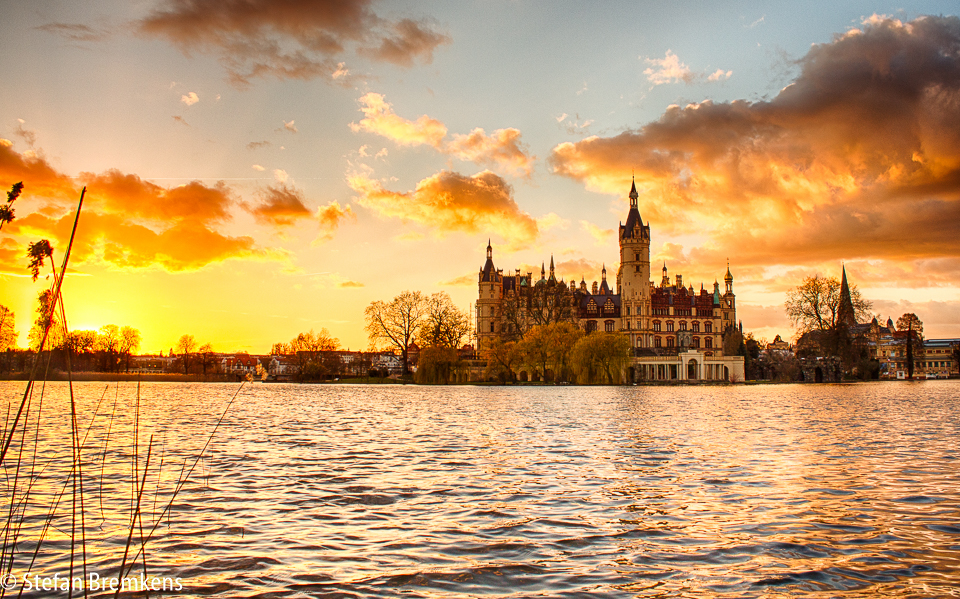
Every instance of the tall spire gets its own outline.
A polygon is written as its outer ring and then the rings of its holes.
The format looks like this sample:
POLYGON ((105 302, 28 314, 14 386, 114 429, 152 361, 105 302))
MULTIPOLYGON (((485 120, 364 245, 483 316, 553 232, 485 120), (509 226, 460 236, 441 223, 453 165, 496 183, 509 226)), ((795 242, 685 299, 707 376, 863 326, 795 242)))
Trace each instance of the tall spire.
POLYGON ((631 208, 637 208, 638 193, 635 184, 635 178, 632 178, 632 184, 631 189, 629 195, 631 208))
POLYGON ((851 326, 856 324, 856 315, 852 303, 852 298, 845 271, 845 266, 842 266, 842 273, 840 295, 840 303, 837 312, 837 323, 847 326, 851 326))

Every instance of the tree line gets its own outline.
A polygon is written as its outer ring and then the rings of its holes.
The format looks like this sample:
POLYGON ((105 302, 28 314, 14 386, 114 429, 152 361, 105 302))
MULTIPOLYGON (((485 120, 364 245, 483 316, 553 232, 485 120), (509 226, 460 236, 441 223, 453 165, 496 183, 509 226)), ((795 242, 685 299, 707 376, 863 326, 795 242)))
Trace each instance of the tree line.
POLYGON ((630 361, 630 346, 628 337, 617 333, 598 332, 586 333, 568 321, 532 326, 519 341, 512 341, 496 338, 483 355, 487 362, 483 378, 496 380, 503 383, 521 381, 567 382, 582 384, 619 384, 630 361))
MULTIPOLYGON (((478 357, 487 362, 482 378, 502 382, 533 381, 619 384, 630 357, 629 339, 614 333, 585 333, 570 320, 558 315, 540 322, 515 327, 515 340, 498 338, 478 357)), ((372 347, 391 348, 400 353, 405 375, 409 373, 409 350, 415 343, 419 349, 418 364, 414 380, 419 383, 448 383, 462 373, 467 356, 459 351, 472 330, 471 315, 455 306, 447 293, 424 294, 418 291, 405 291, 389 301, 374 301, 365 310, 366 328, 372 347)), ((543 301, 544 305, 565 305, 565 302, 543 301)))

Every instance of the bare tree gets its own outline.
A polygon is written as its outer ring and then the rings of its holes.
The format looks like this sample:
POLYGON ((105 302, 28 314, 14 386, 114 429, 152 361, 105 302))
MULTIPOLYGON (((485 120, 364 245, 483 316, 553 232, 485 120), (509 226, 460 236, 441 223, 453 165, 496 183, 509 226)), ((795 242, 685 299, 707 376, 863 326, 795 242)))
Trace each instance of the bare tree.
POLYGON ((211 364, 213 353, 213 349, 211 343, 208 342, 200 346, 198 350, 203 375, 207 375, 207 369, 211 364))
POLYGON ((15 329, 15 313, 5 306, 0 305, 0 351, 5 351, 16 347, 17 341, 17 333, 15 329))
POLYGON ((119 345, 119 353, 122 360, 124 361, 125 371, 129 372, 130 361, 132 354, 139 350, 142 338, 139 330, 130 326, 125 326, 120 329, 119 334, 120 338, 119 345))
POLYGON ((469 315, 455 306, 448 294, 443 291, 432 295, 425 300, 426 307, 424 321, 418 336, 418 342, 423 348, 432 346, 458 349, 470 330, 471 324, 469 315))
POLYGON ((97 335, 95 343, 95 349, 100 352, 103 360, 102 367, 102 371, 113 372, 117 367, 121 340, 120 335, 120 328, 116 325, 111 324, 102 326, 97 335))
POLYGON ((331 336, 327 328, 322 328, 316 334, 312 329, 308 332, 299 334, 287 344, 287 348, 296 355, 298 362, 298 373, 300 380, 318 380, 329 371, 335 369, 339 364, 332 364, 330 360, 324 360, 324 353, 336 351, 340 345, 339 340, 331 336))
POLYGON ((372 346, 392 346, 401 351, 403 374, 409 374, 408 359, 408 347, 422 327, 427 310, 427 298, 419 291, 405 291, 389 302, 377 301, 371 303, 365 310, 366 328, 372 346))
POLYGON ((182 355, 183 366, 185 375, 189 373, 189 355, 194 352, 197 346, 197 343, 193 335, 187 334, 183 334, 178 340, 175 346, 175 350, 182 355))
MULTIPOLYGON (((785 306, 787 315, 797 330, 798 336, 811 331, 834 331, 837 326, 837 318, 841 302, 841 284, 839 280, 816 275, 805 279, 803 283, 795 289, 788 291, 785 306)), ((864 299, 855 285, 848 285, 855 318, 859 321, 869 317, 872 304, 864 299)))

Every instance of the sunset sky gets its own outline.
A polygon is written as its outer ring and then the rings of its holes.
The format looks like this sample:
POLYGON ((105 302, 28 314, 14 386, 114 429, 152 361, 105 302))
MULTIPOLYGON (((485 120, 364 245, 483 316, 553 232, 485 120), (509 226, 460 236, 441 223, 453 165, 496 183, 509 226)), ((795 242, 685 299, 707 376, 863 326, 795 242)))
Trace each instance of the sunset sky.
POLYGON ((841 265, 883 318, 917 312, 929 337, 960 337, 960 21, 956 2, 716 3, 688 2, 396 2, 279 0, 166 0, 67 2, 0 0, 0 188, 24 181, 15 221, 0 230, 0 303, 14 309, 21 347, 26 345, 38 291, 50 281, 30 281, 24 255, 27 243, 48 237, 60 262, 81 187, 88 189, 64 294, 70 329, 131 325, 143 332, 142 352, 167 351, 184 332, 223 351, 263 352, 305 330, 325 328, 351 350, 367 348, 362 311, 372 300, 388 300, 404 290, 445 291, 465 310, 473 303, 489 237, 498 268, 532 270, 553 256, 561 276, 598 280, 603 263, 615 278, 618 222, 626 218, 631 175, 636 176, 641 217, 651 225, 653 273, 663 265, 697 287, 721 280, 729 259, 744 329, 766 338, 794 336, 783 310, 784 292, 814 273, 838 277, 841 265))

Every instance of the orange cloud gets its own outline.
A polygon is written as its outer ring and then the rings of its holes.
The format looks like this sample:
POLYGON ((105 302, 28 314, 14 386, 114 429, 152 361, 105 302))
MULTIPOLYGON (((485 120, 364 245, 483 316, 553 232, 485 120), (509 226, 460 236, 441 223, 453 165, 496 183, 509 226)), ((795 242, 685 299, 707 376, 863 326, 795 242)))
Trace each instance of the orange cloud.
POLYGON ((196 182, 169 188, 162 187, 133 175, 111 170, 101 174, 83 173, 75 180, 60 173, 44 159, 31 151, 18 154, 9 142, 0 139, 0 186, 8 187, 17 181, 25 181, 25 190, 17 208, 17 219, 4 226, 4 232, 16 237, 35 236, 49 237, 59 249, 65 247, 74 220, 73 207, 80 196, 80 185, 86 185, 87 191, 72 256, 74 263, 98 259, 116 266, 135 268, 158 266, 169 271, 193 270, 229 258, 254 259, 279 259, 283 256, 278 252, 257 247, 251 237, 232 237, 216 231, 213 227, 231 219, 231 210, 236 203, 233 192, 222 182, 210 186, 196 182))
POLYGON ((451 142, 446 142, 447 128, 443 123, 426 115, 422 115, 415 121, 407 120, 393 112, 392 105, 380 94, 371 92, 360 98, 361 110, 365 116, 359 123, 351 123, 350 127, 355 132, 364 131, 374 133, 404 146, 428 145, 439 151, 463 160, 482 165, 497 166, 512 174, 530 177, 536 157, 528 155, 526 145, 521 142, 521 132, 515 128, 499 129, 489 135, 480 127, 467 134, 455 134, 451 142))
POLYGON ((435 48, 450 41, 450 37, 436 31, 425 22, 406 19, 392 22, 379 17, 371 8, 370 0, 167 0, 135 26, 141 33, 165 39, 184 52, 199 51, 217 54, 231 81, 242 86, 257 78, 270 77, 281 79, 310 79, 321 77, 341 81, 346 79, 344 65, 334 58, 346 51, 348 45, 358 45, 358 53, 372 59, 409 67, 417 59, 429 63, 435 48))
POLYGON ((196 181, 176 187, 166 188, 144 180, 136 175, 122 173, 116 170, 110 170, 102 174, 81 173, 80 180, 88 187, 87 196, 91 207, 106 213, 122 214, 129 218, 137 218, 166 223, 183 221, 188 219, 203 223, 223 222, 231 218, 229 210, 234 203, 231 193, 223 182, 208 186, 196 181))
POLYGON ((261 192, 263 202, 250 210, 256 221, 261 224, 284 227, 293 225, 296 220, 310 216, 310 210, 304 205, 302 193, 298 190, 281 183, 276 186, 269 186, 266 190, 261 192))
POLYGON ((425 144, 439 149, 447 132, 445 125, 439 121, 424 115, 420 117, 415 121, 409 121, 395 114, 390 103, 386 102, 381 94, 371 92, 361 97, 359 101, 362 105, 361 110, 365 116, 359 123, 350 123, 351 129, 356 132, 361 130, 377 134, 392 140, 398 144, 411 146, 425 144))
MULTIPOLYGON (((104 214, 85 210, 82 214, 71 256, 72 261, 85 262, 97 257, 115 266, 129 268, 142 268, 157 266, 171 272, 195 270, 212 263, 232 258, 253 259, 277 259, 277 253, 257 248, 251 237, 230 237, 211 230, 199 223, 187 220, 175 224, 159 232, 141 224, 133 223, 116 214, 104 214)), ((64 249, 69 238, 74 219, 73 213, 56 219, 34 213, 16 221, 18 225, 15 233, 51 236, 56 250, 64 249)))
POLYGON ((314 240, 314 244, 331 239, 334 231, 338 228, 341 222, 349 218, 356 218, 350 204, 343 207, 336 201, 331 201, 330 203, 317 209, 316 215, 321 231, 317 239, 314 240))
POLYGON ((468 135, 454 135, 453 139, 446 147, 445 151, 462 160, 474 162, 483 165, 499 165, 509 172, 527 177, 531 175, 536 157, 527 155, 526 145, 520 142, 521 132, 513 128, 495 130, 491 135, 487 135, 482 128, 476 128, 468 135))
POLYGON ((629 173, 635 171, 642 215, 662 233, 701 233, 708 238, 702 247, 690 250, 690 259, 721 263, 728 255, 739 265, 801 264, 846 258, 898 260, 960 256, 960 19, 953 17, 923 17, 906 24, 885 18, 872 18, 861 32, 815 46, 798 63, 802 70, 796 80, 770 101, 717 103, 709 101, 684 107, 672 106, 657 121, 612 137, 595 137, 555 146, 549 159, 555 173, 580 181, 592 190, 624 196, 630 184, 629 173))
POLYGON ((475 273, 459 276, 448 280, 439 282, 438 285, 445 286, 475 286, 477 283, 477 274, 475 273))
POLYGON ((515 247, 525 246, 538 237, 537 221, 521 210, 513 198, 512 188, 500 177, 487 170, 472 176, 465 176, 454 172, 442 171, 419 182, 415 191, 404 193, 385 190, 379 182, 358 174, 348 177, 348 184, 359 194, 358 201, 361 205, 375 211, 382 217, 398 218, 432 227, 441 235, 456 231, 475 233, 481 231, 497 231, 515 247))

